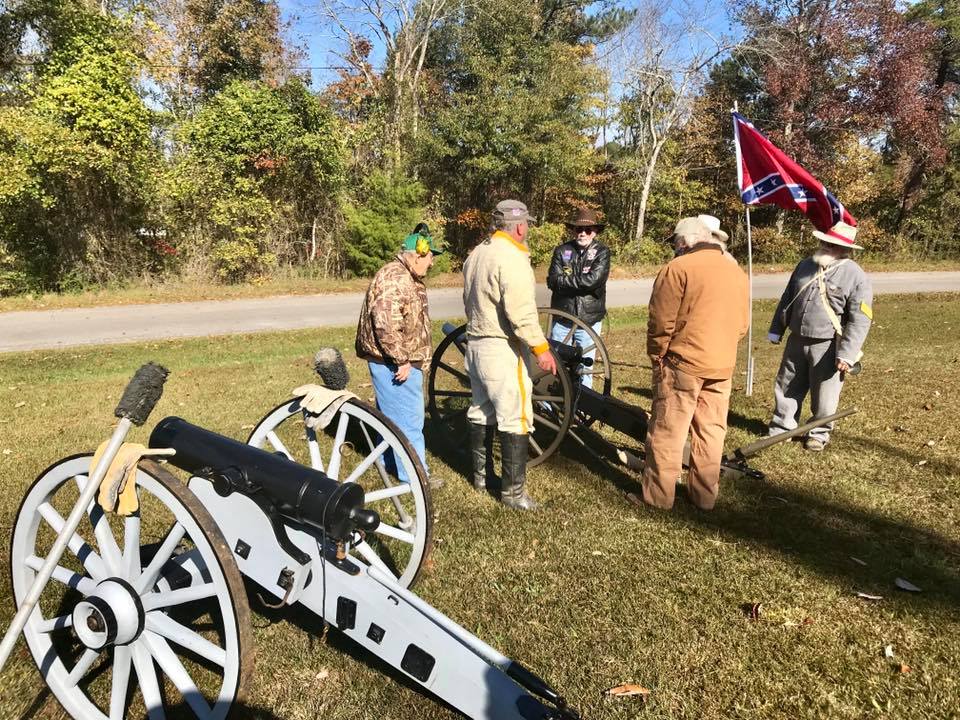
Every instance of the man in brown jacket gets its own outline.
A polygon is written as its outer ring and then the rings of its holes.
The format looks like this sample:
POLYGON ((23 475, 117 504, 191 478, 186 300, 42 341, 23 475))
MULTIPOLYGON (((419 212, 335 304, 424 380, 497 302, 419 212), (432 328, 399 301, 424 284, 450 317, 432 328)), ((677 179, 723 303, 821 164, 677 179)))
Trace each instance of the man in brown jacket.
MULTIPOLYGON (((427 297, 424 278, 432 264, 434 256, 442 253, 430 235, 426 225, 420 224, 403 242, 400 253, 376 273, 366 293, 358 324, 355 345, 358 357, 367 360, 378 408, 399 427, 416 451, 423 465, 427 469, 424 434, 423 368, 431 358, 431 336, 427 297)), ((395 471, 402 482, 410 482, 406 468, 397 465, 391 453, 387 459, 388 470, 395 471)), ((443 483, 440 479, 431 477, 430 486, 437 489, 443 483)))
POLYGON ((717 499, 733 369, 735 365, 738 341, 748 330, 748 281, 742 270, 723 255, 723 247, 700 218, 684 218, 675 226, 674 241, 679 254, 657 276, 650 299, 647 347, 653 366, 653 401, 646 443, 642 493, 644 502, 667 510, 673 506, 676 482, 681 473, 683 449, 689 432, 691 436, 688 487, 689 498, 701 509, 712 509, 717 499))

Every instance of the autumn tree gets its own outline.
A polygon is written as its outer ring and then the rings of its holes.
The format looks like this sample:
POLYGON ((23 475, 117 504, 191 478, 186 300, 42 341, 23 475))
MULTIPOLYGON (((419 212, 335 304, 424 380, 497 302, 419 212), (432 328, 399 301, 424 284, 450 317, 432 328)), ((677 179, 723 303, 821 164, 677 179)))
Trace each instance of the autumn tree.
POLYGON ((619 67, 614 70, 622 81, 622 94, 617 110, 619 151, 616 161, 620 183, 624 192, 623 222, 629 241, 636 243, 643 239, 649 201, 663 153, 669 142, 675 139, 690 118, 694 101, 705 79, 707 71, 718 57, 730 51, 734 44, 713 36, 697 26, 694 13, 684 16, 673 8, 651 2, 642 6, 634 22, 627 31, 619 67))
POLYGON ((300 56, 296 50, 285 45, 282 34, 284 29, 278 3, 274 0, 146 0, 149 22, 144 30, 147 38, 146 52, 151 61, 152 76, 162 92, 160 100, 177 115, 185 114, 203 100, 214 95, 235 80, 262 80, 277 85, 291 74, 287 69, 300 56))

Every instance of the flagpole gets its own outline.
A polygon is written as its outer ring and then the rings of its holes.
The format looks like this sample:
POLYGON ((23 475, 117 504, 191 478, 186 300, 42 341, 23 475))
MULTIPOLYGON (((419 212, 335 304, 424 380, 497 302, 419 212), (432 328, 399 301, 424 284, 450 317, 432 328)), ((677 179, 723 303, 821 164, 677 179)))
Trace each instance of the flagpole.
POLYGON ((749 204, 745 208, 747 240, 748 288, 748 324, 747 357, 747 370, 745 386, 745 396, 749 397, 753 395, 754 365, 752 335, 753 286, 752 259, 752 249, 751 216, 749 204))
MULTIPOLYGON (((753 287, 752 256, 752 239, 750 206, 745 204, 745 212, 747 243, 748 285, 748 320, 747 363, 745 387, 745 396, 752 396, 753 392, 754 368, 752 333, 753 287)), ((738 187, 742 188, 740 149, 736 133, 736 122, 735 124, 735 141, 737 156, 738 187)), ((738 102, 734 100, 733 112, 738 112, 738 102)))

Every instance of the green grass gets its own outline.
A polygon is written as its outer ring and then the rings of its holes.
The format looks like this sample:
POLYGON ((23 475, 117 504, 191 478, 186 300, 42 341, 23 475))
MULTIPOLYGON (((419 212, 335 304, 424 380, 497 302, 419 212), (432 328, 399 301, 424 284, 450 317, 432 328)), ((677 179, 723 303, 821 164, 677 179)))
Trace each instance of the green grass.
MULTIPOLYGON (((960 471, 956 414, 960 389, 960 296, 884 296, 878 301, 863 374, 849 381, 840 406, 858 405, 862 412, 842 422, 827 453, 813 456, 796 444, 778 445, 755 460, 768 479, 726 482, 715 512, 700 513, 680 497, 671 514, 637 508, 625 502, 624 492, 636 490, 636 476, 601 466, 570 448, 530 473, 531 491, 546 506, 535 515, 509 512, 462 481, 463 458, 433 443, 433 470, 449 480, 435 496, 435 566, 416 589, 423 597, 485 640, 548 678, 589 718, 940 718, 960 716, 960 471), (605 697, 606 688, 631 681, 652 689, 649 701, 605 697), (746 602, 764 603, 759 621, 748 620, 739 607, 746 602), (911 671, 901 674, 882 654, 887 644, 911 671), (895 590, 898 575, 923 588, 921 595, 895 590), (876 604, 859 599, 856 590, 885 596, 876 604)), ((0 356, 0 559, 0 626, 13 617, 6 563, 10 527, 24 489, 42 468, 63 455, 94 448, 109 433, 115 401, 134 368, 151 358, 173 370, 153 420, 171 413, 242 439, 260 416, 310 376, 309 357, 322 344, 352 347, 352 330, 290 332, 0 356)), ((258 655, 253 701, 266 718, 364 720, 454 717, 449 710, 403 686, 335 639, 316 637, 317 624, 301 614, 261 613, 252 599, 258 655)), ((608 342, 614 361, 614 394, 648 407, 650 373, 643 361, 644 311, 624 309, 613 313, 608 342)), ((758 341, 756 395, 744 398, 742 376, 736 376, 727 447, 744 444, 761 432, 770 410, 780 349, 758 341)), ((61 718, 21 643, 0 680, 0 714, 5 718, 61 718)), ((755 337, 763 338, 772 305, 757 303, 755 337)), ((354 389, 369 396, 365 368, 351 361, 354 389)))

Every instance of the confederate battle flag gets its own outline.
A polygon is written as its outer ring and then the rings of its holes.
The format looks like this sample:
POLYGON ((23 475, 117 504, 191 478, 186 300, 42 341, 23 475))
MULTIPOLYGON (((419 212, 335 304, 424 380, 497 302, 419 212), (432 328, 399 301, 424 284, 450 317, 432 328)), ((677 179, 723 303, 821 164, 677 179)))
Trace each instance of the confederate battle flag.
POLYGON ((855 226, 856 221, 838 200, 812 175, 774 145, 739 113, 733 111, 734 134, 738 167, 738 183, 743 202, 748 205, 772 204, 788 210, 795 209, 807 215, 815 227, 822 232, 826 232, 839 221, 855 226))

